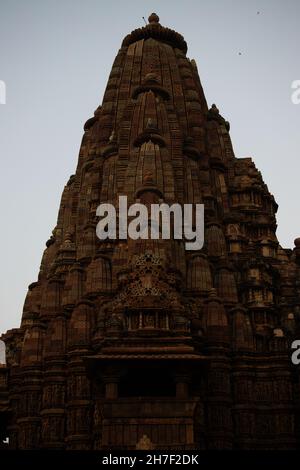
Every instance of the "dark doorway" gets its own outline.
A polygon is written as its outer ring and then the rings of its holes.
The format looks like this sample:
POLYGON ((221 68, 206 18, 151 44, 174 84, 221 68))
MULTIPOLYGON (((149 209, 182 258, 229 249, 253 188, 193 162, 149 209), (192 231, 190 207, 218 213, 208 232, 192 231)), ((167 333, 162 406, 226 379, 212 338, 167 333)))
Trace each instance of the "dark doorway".
POLYGON ((123 377, 119 385, 119 397, 136 397, 140 396, 145 397, 175 397, 176 391, 175 383, 167 370, 158 368, 149 368, 133 368, 123 377))

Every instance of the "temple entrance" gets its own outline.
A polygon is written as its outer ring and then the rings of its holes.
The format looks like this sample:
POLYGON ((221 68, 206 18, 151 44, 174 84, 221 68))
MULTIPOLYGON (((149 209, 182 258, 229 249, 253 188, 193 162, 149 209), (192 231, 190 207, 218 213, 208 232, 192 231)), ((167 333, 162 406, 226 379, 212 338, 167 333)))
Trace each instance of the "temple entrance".
POLYGON ((154 449, 186 450, 198 448, 195 439, 195 430, 199 435, 199 426, 203 428, 203 423, 198 423, 195 428, 195 419, 196 411, 199 407, 200 397, 194 394, 195 375, 202 369, 203 359, 199 356, 191 356, 189 360, 185 361, 167 356, 145 361, 144 357, 138 359, 133 357, 115 360, 111 357, 104 359, 101 355, 87 358, 87 370, 99 393, 97 399, 94 421, 95 449, 133 450, 147 441, 154 449))

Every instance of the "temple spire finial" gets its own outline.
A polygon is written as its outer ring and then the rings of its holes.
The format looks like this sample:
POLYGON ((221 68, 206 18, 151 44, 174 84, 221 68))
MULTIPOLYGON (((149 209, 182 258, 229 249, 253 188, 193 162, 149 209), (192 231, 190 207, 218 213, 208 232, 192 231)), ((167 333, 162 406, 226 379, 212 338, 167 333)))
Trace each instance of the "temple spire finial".
POLYGON ((160 18, 159 17, 156 13, 151 13, 151 14, 148 18, 149 24, 158 23, 159 23, 160 18))

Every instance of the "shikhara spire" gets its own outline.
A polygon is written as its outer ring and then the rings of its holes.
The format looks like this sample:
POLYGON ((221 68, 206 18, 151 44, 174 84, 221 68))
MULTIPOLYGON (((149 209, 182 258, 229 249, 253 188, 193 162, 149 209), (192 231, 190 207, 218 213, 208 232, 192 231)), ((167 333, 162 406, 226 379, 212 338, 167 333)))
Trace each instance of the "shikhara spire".
POLYGON ((56 226, 46 245, 37 282, 31 283, 25 302, 21 326, 2 335, 6 344, 7 366, 0 369, 0 416, 2 437, 9 436, 9 447, 21 449, 133 449, 137 448, 202 449, 287 449, 299 446, 299 431, 295 424, 299 418, 299 372, 292 368, 289 345, 300 333, 300 240, 296 240, 294 250, 282 249, 276 238, 276 203, 251 158, 235 158, 229 134, 230 125, 221 115, 216 105, 208 109, 195 62, 186 58, 187 46, 181 34, 161 25, 158 15, 151 13, 146 26, 131 32, 124 40, 112 67, 102 104, 85 124, 76 172, 64 188, 56 226), (127 240, 101 241, 96 237, 97 207, 106 202, 117 206, 121 195, 127 196, 129 205, 139 201, 147 206, 158 203, 205 204, 205 242, 203 250, 185 251, 184 240, 127 240))

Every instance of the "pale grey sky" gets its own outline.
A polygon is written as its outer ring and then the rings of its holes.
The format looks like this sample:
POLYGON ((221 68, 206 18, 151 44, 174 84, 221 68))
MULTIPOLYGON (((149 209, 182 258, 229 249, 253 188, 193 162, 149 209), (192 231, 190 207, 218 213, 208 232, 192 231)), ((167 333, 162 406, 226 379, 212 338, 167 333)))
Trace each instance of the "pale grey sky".
POLYGON ((300 145, 300 105, 291 104, 292 82, 300 79, 299 49, 300 39, 300 0, 155 0, 151 1, 133 0, 0 0, 0 80, 5 81, 7 88, 7 104, 0 104, 1 206, 0 332, 19 326, 27 285, 36 280, 42 253, 56 221, 61 193, 64 185, 76 166, 83 125, 101 102, 112 63, 124 36, 134 29, 143 25, 142 15, 146 17, 153 11, 158 12, 162 24, 182 33, 188 44, 188 56, 196 60, 208 103, 216 102, 222 114, 231 124, 231 135, 237 157, 252 156, 279 205, 278 222, 278 237, 284 247, 292 247, 294 238, 300 235, 299 201, 300 145))

